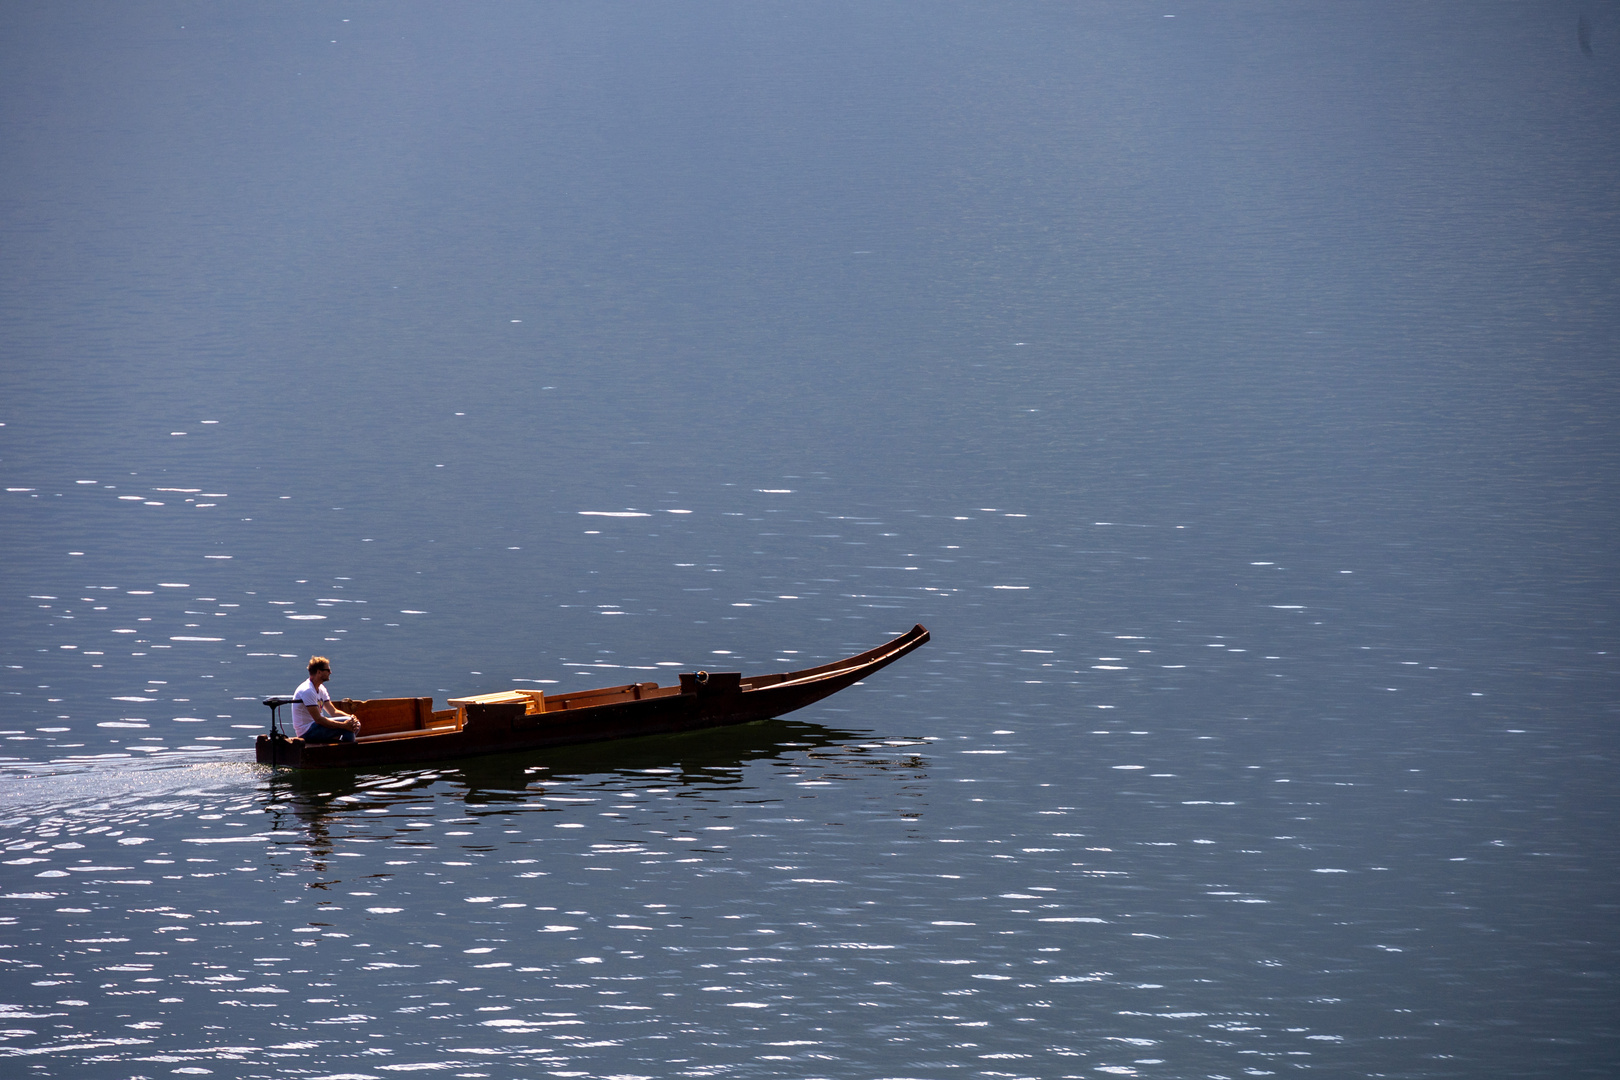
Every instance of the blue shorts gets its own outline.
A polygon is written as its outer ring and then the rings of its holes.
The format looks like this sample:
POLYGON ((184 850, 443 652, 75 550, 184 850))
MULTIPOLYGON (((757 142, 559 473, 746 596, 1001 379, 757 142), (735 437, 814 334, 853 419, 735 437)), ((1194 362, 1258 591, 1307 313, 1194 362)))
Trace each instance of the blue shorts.
POLYGON ((308 744, 333 743, 345 742, 350 743, 355 742, 355 734, 350 731, 314 724, 302 738, 308 744))

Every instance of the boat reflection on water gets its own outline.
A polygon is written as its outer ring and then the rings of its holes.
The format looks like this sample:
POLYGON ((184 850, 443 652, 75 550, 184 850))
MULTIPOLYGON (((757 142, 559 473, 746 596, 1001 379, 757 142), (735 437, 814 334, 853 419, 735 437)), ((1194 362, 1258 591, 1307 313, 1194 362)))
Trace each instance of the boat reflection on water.
POLYGON ((567 792, 601 796, 639 790, 658 794, 674 788, 695 796, 742 785, 745 765, 774 759, 786 765, 801 756, 803 768, 871 768, 902 771, 919 780, 927 764, 919 752, 929 742, 912 738, 876 739, 870 734, 779 718, 730 727, 468 759, 449 766, 378 773, 278 770, 265 780, 266 806, 273 818, 272 830, 307 827, 313 855, 332 851, 331 825, 363 811, 375 815, 350 822, 377 826, 373 835, 413 834, 417 827, 400 818, 445 810, 442 800, 454 794, 466 813, 485 814, 545 808, 537 800, 567 792))

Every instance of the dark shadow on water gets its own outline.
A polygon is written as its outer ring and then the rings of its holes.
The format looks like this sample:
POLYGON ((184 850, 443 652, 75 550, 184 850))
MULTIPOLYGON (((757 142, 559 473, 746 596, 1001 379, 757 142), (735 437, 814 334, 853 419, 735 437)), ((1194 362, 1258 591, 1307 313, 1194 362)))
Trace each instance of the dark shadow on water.
POLYGON ((404 768, 381 772, 361 770, 275 770, 265 779, 264 794, 282 829, 289 826, 288 811, 310 834, 317 847, 326 847, 329 820, 358 810, 423 805, 423 798, 442 784, 459 790, 469 811, 520 805, 562 785, 585 792, 602 787, 717 789, 741 783, 743 767, 750 763, 831 748, 872 738, 869 733, 837 729, 795 720, 775 719, 730 727, 473 758, 442 766, 404 768))
POLYGON ((793 752, 818 749, 870 737, 866 734, 792 720, 776 719, 726 728, 558 748, 547 751, 473 759, 463 764, 445 779, 459 779, 466 785, 469 802, 478 797, 488 800, 523 791, 537 779, 580 781, 599 774, 614 774, 662 786, 727 785, 739 782, 742 766, 754 761, 777 758, 793 752))

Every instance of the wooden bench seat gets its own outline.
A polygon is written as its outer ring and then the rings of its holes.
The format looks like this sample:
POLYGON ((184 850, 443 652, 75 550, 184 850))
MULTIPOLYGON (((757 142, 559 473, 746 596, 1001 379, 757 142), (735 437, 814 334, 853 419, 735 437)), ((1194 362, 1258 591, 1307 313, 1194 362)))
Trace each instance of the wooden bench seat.
POLYGON ((443 734, 457 730, 454 722, 435 725, 422 730, 410 730, 389 732, 370 735, 362 733, 357 741, 367 743, 392 741, 443 734))
POLYGON ((397 732, 423 730, 432 725, 435 717, 431 697, 414 698, 392 698, 361 700, 345 699, 333 703, 336 710, 354 715, 361 721, 360 735, 365 736, 387 734, 397 732))

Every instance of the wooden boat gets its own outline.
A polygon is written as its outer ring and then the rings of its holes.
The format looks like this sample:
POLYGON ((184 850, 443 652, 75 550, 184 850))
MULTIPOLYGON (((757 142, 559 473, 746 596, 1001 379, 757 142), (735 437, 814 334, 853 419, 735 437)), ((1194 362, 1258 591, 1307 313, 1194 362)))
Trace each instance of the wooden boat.
POLYGON ((362 729, 354 743, 309 743, 280 731, 279 706, 293 702, 290 697, 268 697, 264 703, 272 709, 272 730, 256 740, 256 759, 261 764, 299 768, 356 768, 418 763, 739 724, 781 716, 824 699, 905 656, 929 640, 929 632, 919 624, 909 632, 867 652, 829 664, 797 671, 744 677, 738 672, 682 672, 678 686, 644 682, 579 691, 513 690, 448 700, 449 709, 433 710, 431 697, 334 701, 336 709, 359 717, 362 729))

